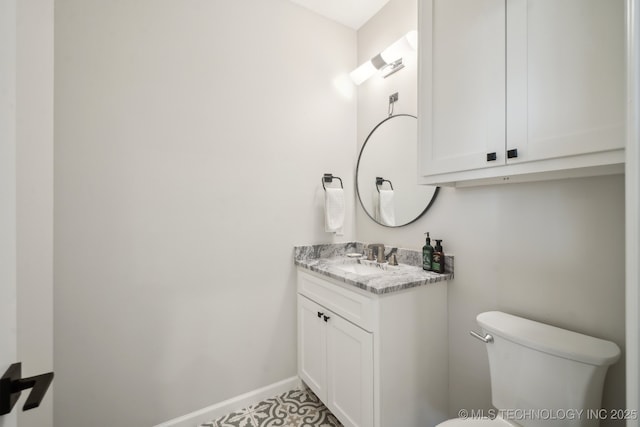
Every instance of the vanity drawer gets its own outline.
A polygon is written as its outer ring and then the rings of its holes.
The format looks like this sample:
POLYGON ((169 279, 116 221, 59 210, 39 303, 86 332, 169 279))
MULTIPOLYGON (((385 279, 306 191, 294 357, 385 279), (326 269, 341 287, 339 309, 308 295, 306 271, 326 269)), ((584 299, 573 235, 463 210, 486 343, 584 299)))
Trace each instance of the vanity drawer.
POLYGON ((327 280, 318 277, 298 270, 298 292, 319 304, 325 307, 344 318, 366 330, 372 332, 373 330, 375 308, 373 299, 368 298, 353 291, 348 290, 327 280))

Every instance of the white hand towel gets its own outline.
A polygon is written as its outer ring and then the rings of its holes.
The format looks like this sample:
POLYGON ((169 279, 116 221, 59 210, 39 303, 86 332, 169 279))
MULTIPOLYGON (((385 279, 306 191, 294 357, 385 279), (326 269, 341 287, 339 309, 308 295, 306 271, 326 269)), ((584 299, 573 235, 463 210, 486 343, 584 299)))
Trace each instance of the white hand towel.
POLYGON ((379 218, 381 222, 385 225, 390 226, 396 226, 395 218, 394 197, 394 190, 379 190, 379 218))
POLYGON ((325 232, 334 232, 338 235, 343 235, 343 231, 345 216, 345 200, 343 188, 325 188, 325 232))
POLYGON ((372 210, 374 218, 377 222, 382 222, 381 218, 380 217, 380 199, 378 190, 372 190, 371 196, 372 204, 373 205, 372 210))

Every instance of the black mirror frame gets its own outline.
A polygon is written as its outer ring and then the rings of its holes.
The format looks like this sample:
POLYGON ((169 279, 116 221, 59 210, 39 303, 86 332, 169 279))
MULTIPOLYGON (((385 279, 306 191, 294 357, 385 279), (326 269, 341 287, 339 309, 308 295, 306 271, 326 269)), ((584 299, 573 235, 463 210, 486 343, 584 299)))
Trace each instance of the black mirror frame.
POLYGON ((395 114, 384 119, 375 126, 368 135, 360 150, 358 157, 355 175, 355 185, 358 198, 361 207, 368 217, 377 224, 389 228, 396 228, 406 226, 415 222, 423 216, 433 204, 439 192, 440 187, 436 186, 435 190, 429 202, 423 211, 417 215, 414 219, 401 225, 396 225, 392 226, 381 223, 374 218, 365 207, 360 194, 358 182, 358 173, 363 152, 370 138, 380 126, 391 119, 398 117, 405 116, 411 117, 417 120, 417 116, 406 114, 395 114))

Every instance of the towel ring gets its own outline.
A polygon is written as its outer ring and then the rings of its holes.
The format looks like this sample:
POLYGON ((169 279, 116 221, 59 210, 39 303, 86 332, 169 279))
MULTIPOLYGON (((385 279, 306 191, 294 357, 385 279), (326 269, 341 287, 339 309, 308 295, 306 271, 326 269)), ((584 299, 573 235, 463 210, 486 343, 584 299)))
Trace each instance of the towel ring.
POLYGON ((322 178, 321 180, 323 188, 326 191, 325 183, 332 183, 333 179, 336 179, 340 181, 340 187, 343 188, 343 183, 341 178, 330 174, 325 173, 322 178))
POLYGON ((376 188, 378 192, 380 192, 380 188, 379 187, 383 185, 384 181, 385 182, 389 183, 391 190, 393 190, 393 186, 391 182, 391 181, 385 179, 381 177, 376 177, 376 188))

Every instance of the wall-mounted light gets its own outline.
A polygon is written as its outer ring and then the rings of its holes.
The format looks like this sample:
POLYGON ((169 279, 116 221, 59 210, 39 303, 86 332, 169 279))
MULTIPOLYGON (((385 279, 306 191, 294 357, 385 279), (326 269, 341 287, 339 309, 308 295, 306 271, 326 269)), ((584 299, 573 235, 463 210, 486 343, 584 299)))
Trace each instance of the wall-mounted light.
POLYGON ((355 84, 359 85, 372 76, 376 71, 381 70, 385 78, 403 68, 402 60, 402 56, 406 53, 417 49, 417 45, 418 35, 416 30, 410 32, 385 49, 380 53, 364 63, 350 73, 350 77, 355 84))

